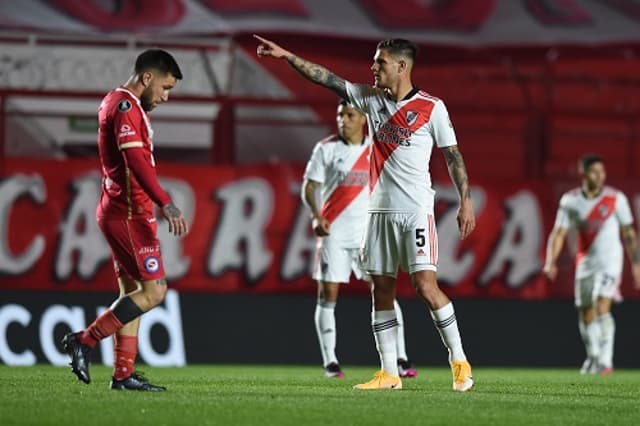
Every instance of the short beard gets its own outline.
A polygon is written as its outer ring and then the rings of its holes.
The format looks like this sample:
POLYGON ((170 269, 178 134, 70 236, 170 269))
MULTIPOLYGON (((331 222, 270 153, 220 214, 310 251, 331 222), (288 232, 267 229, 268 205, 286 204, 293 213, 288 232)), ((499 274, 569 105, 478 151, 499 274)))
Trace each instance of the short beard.
POLYGON ((149 96, 146 95, 146 90, 141 94, 140 99, 140 101, 142 109, 147 112, 151 111, 153 108, 149 99, 149 96))

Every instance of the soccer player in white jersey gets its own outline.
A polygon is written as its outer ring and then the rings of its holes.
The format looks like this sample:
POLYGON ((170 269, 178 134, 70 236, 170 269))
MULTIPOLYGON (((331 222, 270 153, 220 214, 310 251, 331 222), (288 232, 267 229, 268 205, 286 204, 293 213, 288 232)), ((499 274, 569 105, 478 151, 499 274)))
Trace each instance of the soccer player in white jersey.
POLYGON ((460 205, 457 216, 460 238, 465 239, 475 227, 475 218, 467 173, 447 111, 442 101, 425 93, 412 84, 411 74, 417 49, 413 43, 400 39, 385 40, 378 44, 371 69, 374 79, 374 86, 352 84, 323 67, 303 59, 264 38, 256 36, 260 43, 257 49, 258 56, 284 59, 297 71, 307 79, 330 89, 367 114, 369 130, 373 138, 372 152, 370 158, 370 198, 367 224, 362 249, 362 263, 374 282, 372 325, 382 368, 371 381, 354 386, 358 389, 401 389, 402 385, 396 362, 397 320, 393 305, 396 289, 396 277, 398 265, 408 272, 418 295, 428 306, 433 320, 449 353, 449 361, 453 375, 453 390, 466 391, 473 387, 471 368, 464 351, 452 303, 439 287, 436 280, 437 258, 437 237, 433 214, 434 193, 431 184, 428 166, 434 143, 444 154, 450 175, 459 195, 460 205))
MULTIPOLYGON (((309 209, 312 217, 312 227, 318 238, 312 276, 318 283, 318 293, 314 319, 326 376, 338 378, 344 377, 335 352, 337 331, 335 316, 335 309, 341 283, 348 283, 352 270, 357 279, 370 279, 363 273, 359 256, 359 248, 364 232, 368 203, 369 157, 371 138, 365 135, 366 116, 342 99, 338 105, 336 118, 338 134, 326 138, 316 144, 305 170, 302 191, 302 200, 309 209)), ((417 372, 406 355, 402 310, 396 300, 394 305, 398 321, 398 338, 397 347, 399 372, 401 377, 415 377, 417 372)))
POLYGON ((551 281, 555 280, 557 275, 557 261, 569 228, 573 226, 577 230, 578 248, 576 255, 575 282, 575 304, 579 313, 579 328, 587 356, 580 373, 610 374, 613 370, 615 322, 611 312, 612 301, 621 301, 619 289, 623 267, 623 250, 620 238, 621 232, 628 256, 632 264, 632 272, 636 287, 640 289, 640 256, 637 238, 633 225, 633 219, 627 198, 622 192, 605 185, 606 173, 602 158, 588 153, 579 160, 579 170, 582 181, 581 186, 565 193, 561 198, 554 226, 548 238, 546 260, 543 271, 551 281))

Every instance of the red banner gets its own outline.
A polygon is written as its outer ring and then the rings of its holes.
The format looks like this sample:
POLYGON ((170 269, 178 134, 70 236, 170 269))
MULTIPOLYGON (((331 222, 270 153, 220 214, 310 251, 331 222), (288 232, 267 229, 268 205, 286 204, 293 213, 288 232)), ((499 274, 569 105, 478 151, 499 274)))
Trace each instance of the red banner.
MULTIPOLYGON (((315 285, 309 277, 310 261, 315 244, 307 213, 298 196, 303 167, 288 165, 272 165, 245 167, 199 167, 160 163, 161 182, 192 224, 191 232, 181 240, 168 235, 166 224, 160 220, 159 231, 167 276, 171 286, 179 291, 206 292, 315 292, 315 285)), ((96 161, 19 161, 11 160, 0 185, 0 289, 86 291, 116 291, 108 247, 95 222, 95 208, 99 193, 99 175, 96 161)), ((453 297, 491 297, 536 299, 573 297, 573 263, 569 244, 560 261, 561 276, 557 283, 551 285, 540 275, 547 235, 552 225, 559 193, 547 182, 505 182, 475 185, 472 190, 477 216, 477 229, 465 242, 458 239, 456 220, 457 196, 451 185, 437 185, 436 215, 439 238, 439 280, 444 290, 453 297)), ((626 265, 623 292, 628 298, 637 298, 626 265)), ((414 294, 406 275, 401 275, 398 291, 402 297, 414 294)), ((368 293, 366 285, 353 282, 344 291, 368 293)), ((635 194, 627 192, 634 206, 635 194)))

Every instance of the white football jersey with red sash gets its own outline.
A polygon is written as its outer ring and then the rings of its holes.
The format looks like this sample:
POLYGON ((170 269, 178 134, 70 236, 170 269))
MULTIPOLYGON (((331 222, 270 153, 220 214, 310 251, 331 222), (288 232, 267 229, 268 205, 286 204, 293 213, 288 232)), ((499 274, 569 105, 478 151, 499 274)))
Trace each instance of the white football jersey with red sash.
POLYGON ((321 183, 322 215, 331 223, 330 232, 330 238, 345 248, 359 248, 362 239, 368 203, 369 155, 371 140, 367 136, 362 144, 354 145, 350 144, 336 136, 331 136, 317 143, 307 164, 303 178, 321 183))
POLYGON ((370 212, 433 212, 434 195, 429 170, 429 162, 434 143, 441 148, 458 144, 446 107, 442 101, 416 88, 398 103, 390 99, 384 91, 370 86, 346 82, 347 94, 351 103, 367 114, 369 131, 373 138, 373 144, 370 165, 370 212))
POLYGON ((623 264, 623 249, 620 237, 620 227, 632 224, 633 219, 627 197, 622 192, 606 185, 599 196, 587 200, 580 187, 565 193, 561 198, 555 222, 555 227, 567 229, 573 225, 578 233, 578 248, 576 256, 576 279, 584 278, 597 273, 603 273, 617 278, 622 272, 623 264))

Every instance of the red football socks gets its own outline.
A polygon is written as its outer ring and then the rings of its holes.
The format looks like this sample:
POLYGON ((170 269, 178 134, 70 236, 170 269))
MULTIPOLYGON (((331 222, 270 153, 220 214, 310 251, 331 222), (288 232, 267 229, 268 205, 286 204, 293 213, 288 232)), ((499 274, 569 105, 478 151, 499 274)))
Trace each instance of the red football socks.
POLYGON ((138 340, 137 336, 119 335, 115 334, 114 337, 115 341, 114 350, 114 373, 113 375, 114 379, 119 380, 125 379, 133 374, 135 360, 137 355, 137 348, 138 340))
POLYGON ((93 349, 99 341, 106 337, 110 336, 123 327, 123 325, 116 317, 110 308, 101 315, 88 327, 83 331, 78 334, 78 340, 93 349))

